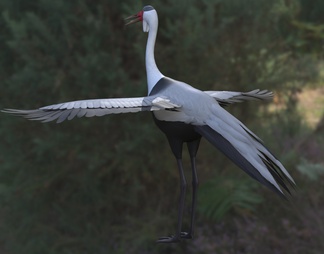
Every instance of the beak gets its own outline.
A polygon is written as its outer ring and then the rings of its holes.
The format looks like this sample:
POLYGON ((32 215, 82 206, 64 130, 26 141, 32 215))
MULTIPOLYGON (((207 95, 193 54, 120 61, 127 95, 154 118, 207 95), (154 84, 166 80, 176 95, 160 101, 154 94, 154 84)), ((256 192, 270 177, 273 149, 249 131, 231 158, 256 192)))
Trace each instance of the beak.
POLYGON ((133 15, 126 18, 125 19, 125 20, 127 23, 126 22, 125 26, 133 24, 139 22, 143 20, 143 11, 141 11, 138 13, 133 15))

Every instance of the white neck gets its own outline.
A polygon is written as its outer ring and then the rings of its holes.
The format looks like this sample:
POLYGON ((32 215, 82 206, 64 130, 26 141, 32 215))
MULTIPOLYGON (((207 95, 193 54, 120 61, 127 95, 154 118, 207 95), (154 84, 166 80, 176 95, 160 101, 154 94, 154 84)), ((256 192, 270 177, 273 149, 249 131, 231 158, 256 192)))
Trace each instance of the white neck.
POLYGON ((147 43, 146 48, 146 55, 145 59, 146 63, 147 81, 148 89, 148 94, 150 93, 157 82, 163 77, 164 77, 162 73, 159 70, 156 64, 154 54, 154 50, 157 33, 158 27, 158 21, 156 20, 157 21, 153 23, 155 24, 149 24, 149 31, 147 43))

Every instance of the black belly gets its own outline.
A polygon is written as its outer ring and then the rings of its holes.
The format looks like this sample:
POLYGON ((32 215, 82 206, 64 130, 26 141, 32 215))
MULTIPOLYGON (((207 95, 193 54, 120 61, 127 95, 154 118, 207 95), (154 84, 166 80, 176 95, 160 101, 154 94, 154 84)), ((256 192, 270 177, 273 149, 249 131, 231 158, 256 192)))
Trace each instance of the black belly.
POLYGON ((159 120, 152 114, 154 120, 156 124, 162 132, 164 132, 169 139, 172 138, 178 139, 182 141, 183 142, 191 142, 193 141, 201 138, 201 135, 196 132, 193 125, 188 124, 181 122, 175 122, 163 121, 159 120))

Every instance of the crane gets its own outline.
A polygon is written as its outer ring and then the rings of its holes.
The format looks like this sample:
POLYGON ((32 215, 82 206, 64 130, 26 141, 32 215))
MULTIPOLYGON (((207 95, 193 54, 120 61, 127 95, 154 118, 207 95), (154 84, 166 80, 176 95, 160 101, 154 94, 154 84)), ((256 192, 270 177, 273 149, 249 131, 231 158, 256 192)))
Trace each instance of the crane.
POLYGON ((202 136, 230 159, 251 177, 284 198, 290 193, 289 187, 294 187, 295 183, 293 179, 278 159, 266 148, 261 140, 241 122, 223 108, 225 105, 250 100, 270 100, 273 94, 266 90, 255 90, 248 92, 212 91, 201 91, 183 82, 164 76, 159 70, 156 64, 154 54, 155 43, 158 29, 158 16, 156 10, 148 4, 140 12, 127 18, 127 25, 142 22, 144 32, 148 33, 145 57, 147 79, 148 95, 144 97, 80 100, 56 104, 33 110, 7 109, 1 110, 3 112, 24 117, 30 120, 36 120, 44 122, 56 121, 58 123, 78 117, 86 117, 101 116, 109 114, 126 113, 145 111, 151 111, 156 125, 166 136, 172 151, 176 159, 180 178, 180 194, 178 208, 178 220, 175 234, 170 236, 162 237, 157 240, 158 243, 165 243, 178 242, 182 239, 191 239, 194 235, 195 212, 197 203, 197 194, 198 180, 196 166, 196 156, 202 136), (184 209, 185 194, 187 185, 182 164, 182 150, 185 142, 190 156, 192 176, 192 196, 190 229, 186 232, 182 232, 182 221, 184 209))

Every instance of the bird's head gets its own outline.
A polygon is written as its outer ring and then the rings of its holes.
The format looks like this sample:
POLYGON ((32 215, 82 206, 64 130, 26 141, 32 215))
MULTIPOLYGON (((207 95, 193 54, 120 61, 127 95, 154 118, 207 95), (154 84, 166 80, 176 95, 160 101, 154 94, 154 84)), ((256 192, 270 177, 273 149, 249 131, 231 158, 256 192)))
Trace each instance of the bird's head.
POLYGON ((139 12, 125 19, 127 21, 126 25, 135 24, 133 23, 142 22, 143 24, 143 31, 145 32, 149 32, 150 26, 153 26, 155 23, 157 26, 158 18, 157 13, 155 9, 152 6, 148 5, 147 5, 139 12))

